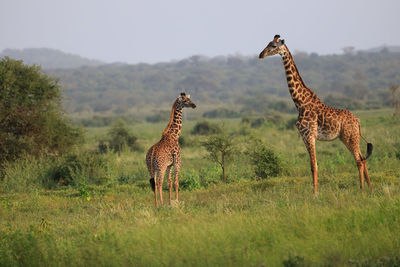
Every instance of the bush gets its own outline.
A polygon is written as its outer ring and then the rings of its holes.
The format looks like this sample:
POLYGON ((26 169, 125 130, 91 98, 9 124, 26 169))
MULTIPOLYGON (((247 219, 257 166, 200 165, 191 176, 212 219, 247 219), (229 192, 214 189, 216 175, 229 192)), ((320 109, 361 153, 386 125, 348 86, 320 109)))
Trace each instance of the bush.
POLYGON ((126 147, 127 148, 133 151, 140 150, 140 146, 137 143, 137 137, 130 132, 124 121, 120 120, 113 124, 113 125, 108 132, 108 139, 104 140, 100 140, 98 146, 99 152, 105 153, 109 150, 119 153, 123 151, 126 147))
POLYGON ((190 172, 186 173, 182 176, 186 177, 180 181, 179 186, 182 190, 186 190, 190 191, 201 188, 199 180, 197 176, 193 171, 188 171, 190 172))
POLYGON ((346 109, 354 110, 359 109, 361 109, 365 107, 363 103, 357 100, 353 99, 349 97, 341 96, 328 95, 324 100, 325 104, 335 108, 346 109))
POLYGON ((74 186, 83 184, 85 185, 89 183, 92 184, 105 184, 109 182, 109 178, 108 171, 109 173, 110 164, 109 159, 105 156, 100 155, 95 153, 87 152, 83 152, 85 153, 71 154, 67 155, 60 160, 53 170, 53 179, 61 185, 70 185, 74 186))
POLYGON ((286 123, 284 125, 283 129, 286 130, 293 130, 297 129, 296 127, 296 123, 298 119, 299 118, 295 117, 293 118, 292 118, 286 121, 286 123))
POLYGON ((207 188, 212 185, 215 185, 221 182, 221 175, 222 177, 221 169, 215 164, 213 164, 206 167, 204 167, 200 168, 199 173, 200 182, 201 186, 207 188))
POLYGON ((303 257, 296 255, 294 256, 290 254, 288 258, 289 259, 283 260, 283 266, 288 267, 295 267, 308 266, 308 264, 305 264, 304 259, 303 257))
POLYGON ((262 126, 264 124, 265 120, 263 117, 253 118, 255 117, 243 117, 241 121, 241 123, 246 124, 250 124, 250 127, 253 128, 258 128, 262 126))
POLYGON ((168 121, 170 116, 170 112, 168 111, 159 111, 159 112, 152 115, 146 117, 146 121, 152 123, 154 123, 168 121))
POLYGON ((28 156, 28 157, 19 159, 15 161, 11 162, 6 162, 3 166, 1 184, 0 188, 0 192, 29 192, 37 190, 41 188, 52 188, 57 185, 52 176, 52 170, 56 164, 56 160, 51 160, 48 158, 36 158, 28 156))
POLYGON ((69 119, 65 118, 61 106, 61 94, 58 82, 44 74, 38 66, 28 66, 23 64, 22 61, 13 60, 6 57, 0 60, 0 163, 1 165, 6 161, 14 161, 27 155, 32 155, 36 157, 47 154, 60 154, 70 151, 73 146, 83 142, 83 130, 73 125, 69 119))
POLYGON ((221 131, 220 127, 218 125, 205 121, 201 121, 203 122, 199 122, 196 124, 191 132, 191 134, 196 135, 208 135, 220 133, 221 131))
POLYGON ((248 152, 252 164, 253 164, 256 177, 263 179, 277 176, 281 173, 283 169, 282 164, 280 159, 273 150, 265 146, 260 140, 256 140, 248 152))

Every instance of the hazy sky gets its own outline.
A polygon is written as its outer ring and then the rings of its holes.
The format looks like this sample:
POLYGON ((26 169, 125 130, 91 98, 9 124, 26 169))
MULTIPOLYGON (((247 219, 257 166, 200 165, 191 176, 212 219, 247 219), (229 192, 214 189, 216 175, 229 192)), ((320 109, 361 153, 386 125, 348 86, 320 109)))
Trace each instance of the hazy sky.
POLYGON ((31 48, 48 47, 94 59, 98 59, 108 62, 123 62, 132 63, 145 62, 152 63, 164 61, 178 60, 195 54, 209 56, 240 54, 245 55, 257 55, 275 34, 279 33, 292 51, 316 52, 320 54, 341 53, 341 48, 352 45, 358 49, 366 49, 382 45, 400 45, 400 0, 306 0, 277 1, 258 0, 117 0, 0 0, 0 51, 6 48, 31 48))

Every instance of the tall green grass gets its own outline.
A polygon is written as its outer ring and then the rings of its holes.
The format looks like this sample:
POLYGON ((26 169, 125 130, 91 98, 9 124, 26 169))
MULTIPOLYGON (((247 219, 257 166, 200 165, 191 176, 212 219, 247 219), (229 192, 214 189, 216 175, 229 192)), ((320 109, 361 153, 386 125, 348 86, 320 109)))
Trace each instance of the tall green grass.
POLYGON ((278 266, 291 256, 297 256, 310 265, 348 265, 352 262, 371 262, 399 257, 400 241, 400 197, 398 177, 382 177, 375 182, 375 192, 360 191, 355 183, 349 183, 348 177, 325 182, 318 198, 313 197, 308 177, 298 178, 283 177, 259 182, 243 181, 195 191, 181 191, 181 203, 154 209, 150 190, 128 185, 111 188, 93 188, 91 199, 82 198, 76 190, 43 191, 20 194, 3 195, 1 199, 0 248, 0 266, 25 265, 75 265, 79 266, 94 265, 118 266, 123 265, 142 265, 151 266, 168 265, 185 266, 202 265, 232 266, 255 265, 278 266))
MULTIPOLYGON (((107 130, 97 131, 93 128, 88 130, 88 141, 85 149, 60 157, 21 160, 7 165, 3 171, 0 183, 0 266, 119 266, 123 265, 144 266, 300 266, 400 266, 400 123, 392 118, 389 111, 364 111, 356 115, 361 118, 363 135, 374 144, 374 151, 367 163, 375 192, 359 189, 358 173, 353 158, 340 141, 317 142, 320 192, 319 197, 313 197, 309 160, 303 142, 296 131, 266 124, 258 128, 245 128, 238 119, 219 121, 235 139, 239 152, 227 170, 228 184, 221 183, 221 170, 204 158, 205 152, 198 141, 205 137, 194 137, 189 134, 196 122, 184 121, 183 134, 192 143, 182 148, 182 158, 180 202, 155 209, 151 190, 148 182, 149 176, 144 161, 145 151, 100 154, 95 152, 97 139, 107 130), (283 173, 275 178, 256 180, 253 168, 245 152, 250 138, 258 138, 281 158, 283 173), (65 177, 70 177, 72 182, 65 186, 59 178, 60 169, 65 177)), ((137 123, 134 130, 142 147, 147 148, 159 140, 164 124, 137 123)), ((362 152, 367 147, 361 142, 362 152)))

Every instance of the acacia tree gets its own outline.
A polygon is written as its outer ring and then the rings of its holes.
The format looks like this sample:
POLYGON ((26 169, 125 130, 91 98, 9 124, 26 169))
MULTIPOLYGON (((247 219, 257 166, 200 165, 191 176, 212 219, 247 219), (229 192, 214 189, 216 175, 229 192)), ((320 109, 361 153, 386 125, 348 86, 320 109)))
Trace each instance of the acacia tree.
POLYGON ((231 137, 227 136, 226 133, 220 133, 220 134, 209 137, 206 141, 202 142, 202 146, 206 149, 208 153, 207 157, 212 161, 216 163, 220 166, 222 170, 222 174, 224 183, 226 183, 226 172, 225 172, 227 164, 233 159, 235 148, 234 143, 231 137))
POLYGON ((37 156, 45 154, 57 154, 62 153, 70 149, 73 145, 82 141, 82 132, 80 128, 73 126, 70 120, 65 117, 61 105, 61 95, 59 86, 57 80, 52 79, 42 72, 39 66, 32 66, 24 65, 22 61, 14 60, 6 57, 0 60, 0 165, 6 161, 13 161, 25 155, 32 155, 37 156))

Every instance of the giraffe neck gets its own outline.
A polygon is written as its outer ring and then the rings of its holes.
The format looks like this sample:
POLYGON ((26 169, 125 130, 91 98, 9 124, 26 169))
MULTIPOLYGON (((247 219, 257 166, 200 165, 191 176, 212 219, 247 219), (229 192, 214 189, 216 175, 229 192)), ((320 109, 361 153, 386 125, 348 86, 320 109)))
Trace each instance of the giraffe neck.
POLYGON ((169 138, 177 141, 180 135, 182 126, 182 108, 178 106, 177 101, 175 101, 172 107, 170 119, 169 123, 162 133, 162 137, 164 138, 168 137, 169 138))
POLYGON ((291 96, 295 104, 297 109, 308 104, 313 102, 320 101, 314 92, 311 91, 305 84, 300 75, 296 65, 292 56, 288 48, 284 45, 283 53, 282 51, 281 55, 282 59, 285 70, 286 77, 289 90, 291 96))

